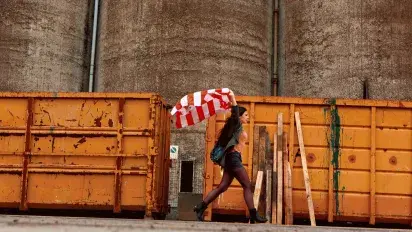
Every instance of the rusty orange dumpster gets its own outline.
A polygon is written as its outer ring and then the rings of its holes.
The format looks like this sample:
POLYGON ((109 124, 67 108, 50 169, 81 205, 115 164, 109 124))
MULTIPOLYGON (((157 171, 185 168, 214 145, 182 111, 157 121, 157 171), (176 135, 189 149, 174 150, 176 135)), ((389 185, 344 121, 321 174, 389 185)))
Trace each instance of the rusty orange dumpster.
MULTIPOLYGON (((298 151, 298 142, 295 125, 294 112, 300 112, 304 140, 306 151, 315 212, 317 218, 331 221, 363 221, 372 224, 376 222, 388 222, 409 223, 412 219, 412 102, 400 101, 393 101, 334 99, 317 99, 277 97, 239 97, 238 102, 249 110, 250 122, 243 128, 248 132, 249 141, 242 154, 244 165, 251 177, 252 173, 253 141, 254 125, 265 125, 273 146, 273 136, 277 128, 277 113, 283 112, 284 129, 288 134, 289 159, 293 167, 293 212, 295 218, 309 218, 300 158, 295 156, 298 151)), ((216 140, 216 136, 224 123, 224 116, 212 117, 208 122, 206 140, 204 195, 219 184, 221 177, 220 169, 209 159, 209 154, 216 140)), ((234 181, 232 185, 213 205, 206 214, 206 219, 210 220, 212 213, 235 214, 245 214, 246 210, 243 200, 242 189, 238 182, 234 181)))
POLYGON ((136 210, 145 211, 146 216, 160 215, 165 214, 167 209, 169 170, 170 119, 165 103, 160 96, 150 93, 6 93, 0 93, 0 182, 0 207, 19 207, 21 211, 33 208, 62 209, 70 208, 87 209, 113 209, 114 213, 123 210, 136 210))

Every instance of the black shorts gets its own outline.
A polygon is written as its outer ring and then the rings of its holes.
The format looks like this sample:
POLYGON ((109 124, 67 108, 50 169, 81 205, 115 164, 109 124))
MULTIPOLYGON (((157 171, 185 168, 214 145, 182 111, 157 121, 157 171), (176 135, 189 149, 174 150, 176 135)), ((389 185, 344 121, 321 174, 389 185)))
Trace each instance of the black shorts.
POLYGON ((225 169, 229 171, 232 170, 243 167, 241 155, 241 153, 237 151, 232 151, 225 154, 225 169))

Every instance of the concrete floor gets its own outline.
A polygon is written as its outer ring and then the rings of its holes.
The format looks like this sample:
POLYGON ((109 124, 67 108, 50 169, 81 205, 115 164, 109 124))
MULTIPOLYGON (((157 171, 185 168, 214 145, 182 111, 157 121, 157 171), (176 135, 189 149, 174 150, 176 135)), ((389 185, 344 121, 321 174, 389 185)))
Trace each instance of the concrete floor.
POLYGON ((293 232, 297 231, 302 232, 325 232, 329 231, 340 232, 353 232, 357 231, 364 232, 393 232, 397 231, 402 232, 407 230, 370 229, 327 227, 292 226, 278 226, 267 224, 260 224, 252 225, 244 223, 226 223, 204 222, 192 222, 174 221, 122 219, 108 218, 91 218, 69 217, 32 216, 12 215, 0 215, 0 232, 24 232, 28 231, 33 232, 49 232, 47 231, 60 232, 72 231, 79 232, 92 232, 96 231, 109 232, 153 231, 250 231, 293 232))

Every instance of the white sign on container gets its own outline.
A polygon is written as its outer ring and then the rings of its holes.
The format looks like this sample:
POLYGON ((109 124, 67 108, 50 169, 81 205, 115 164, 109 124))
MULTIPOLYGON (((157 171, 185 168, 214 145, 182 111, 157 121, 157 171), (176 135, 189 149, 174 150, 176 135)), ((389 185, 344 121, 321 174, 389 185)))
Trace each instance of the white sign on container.
POLYGON ((171 145, 170 148, 170 159, 177 159, 178 157, 178 153, 179 147, 175 145, 171 145))

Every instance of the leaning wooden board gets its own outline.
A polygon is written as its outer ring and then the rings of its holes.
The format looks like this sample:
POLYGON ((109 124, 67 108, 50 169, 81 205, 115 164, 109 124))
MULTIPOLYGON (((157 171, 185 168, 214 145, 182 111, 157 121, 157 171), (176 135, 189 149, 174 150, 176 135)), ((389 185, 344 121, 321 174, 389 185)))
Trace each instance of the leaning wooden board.
POLYGON ((304 180, 306 191, 306 195, 307 199, 310 218, 311 224, 312 226, 316 226, 316 223, 314 211, 312 196, 310 182, 310 178, 308 172, 304 143, 303 136, 300 119, 299 112, 295 112, 295 116, 297 132, 298 136, 300 150, 302 163, 303 170, 304 180))
POLYGON ((280 225, 282 224, 283 214, 283 146, 285 146, 283 143, 283 114, 279 112, 278 117, 278 129, 277 127, 278 134, 278 138, 277 142, 278 146, 277 153, 277 173, 278 175, 277 182, 277 224, 280 225))

